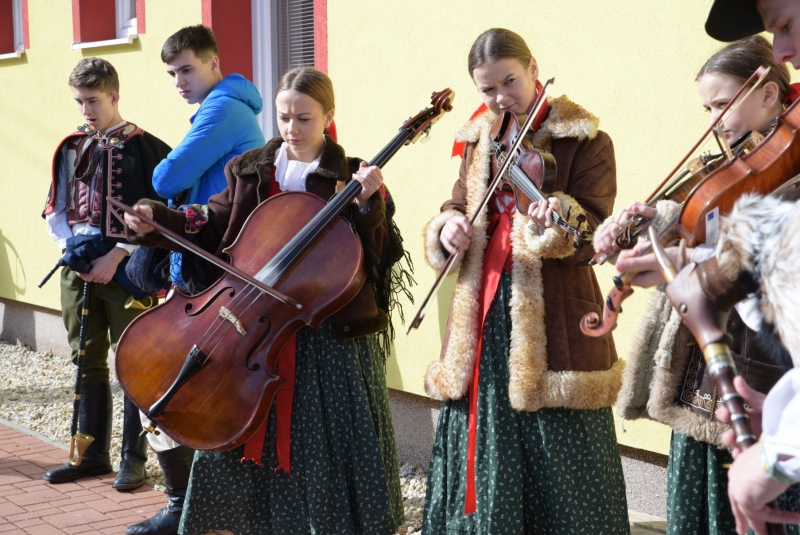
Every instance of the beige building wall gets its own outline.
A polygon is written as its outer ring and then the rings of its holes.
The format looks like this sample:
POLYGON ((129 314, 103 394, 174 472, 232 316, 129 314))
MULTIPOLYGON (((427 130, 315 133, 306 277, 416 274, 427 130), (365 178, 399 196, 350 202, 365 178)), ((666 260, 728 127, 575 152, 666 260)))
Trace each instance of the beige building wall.
MULTIPOLYGON (((483 30, 497 26, 510 28, 524 36, 538 61, 542 78, 556 77, 551 96, 566 94, 601 118, 601 127, 615 140, 619 190, 616 208, 646 197, 702 132, 707 120, 695 90, 694 76, 707 57, 722 45, 705 36, 703 25, 708 5, 694 0, 638 2, 619 0, 510 1, 424 0, 327 0, 328 61, 337 96, 336 120, 342 144, 354 155, 371 159, 391 138, 404 121, 428 105, 431 93, 451 86, 456 92, 455 109, 434 126, 429 142, 403 148, 385 168, 385 178, 398 204, 397 218, 416 267, 417 286, 411 289, 418 304, 435 278, 422 256, 422 228, 448 197, 461 161, 449 158, 454 134, 481 102, 467 71, 467 53, 472 42, 483 30)), ((0 189, 0 297, 6 303, 23 303, 25 313, 12 312, 4 305, 3 326, 36 322, 35 330, 51 332, 47 342, 55 344, 58 323, 41 317, 60 308, 57 278, 42 289, 35 287, 59 257, 40 216, 49 184, 52 153, 61 138, 83 122, 66 83, 71 70, 82 57, 98 55, 110 60, 121 74, 121 114, 174 146, 183 138, 196 107, 186 105, 177 93, 158 56, 163 41, 179 27, 201 22, 201 0, 146 1, 146 31, 131 45, 72 51, 72 13, 69 1, 28 0, 31 48, 18 60, 0 60, 0 189)), ((422 396, 424 370, 438 355, 453 286, 452 278, 438 297, 421 329, 406 336, 398 318, 394 318, 398 334, 388 366, 390 388, 422 396)), ((620 444, 661 453, 668 452, 669 429, 650 422, 625 422, 626 434, 617 427, 620 444)), ((621 357, 627 356, 649 292, 637 291, 627 303, 614 337, 621 357)), ((596 270, 603 289, 609 290, 612 269, 606 266, 596 270)), ((403 299, 406 320, 414 314, 415 306, 403 299)))
MULTIPOLYGON (((470 0, 417 0, 387 1, 352 0, 328 3, 329 68, 337 93, 337 120, 341 143, 352 153, 369 159, 392 137, 403 120, 428 105, 430 92, 450 86, 456 91, 455 109, 435 125, 429 144, 406 147, 385 167, 385 179, 396 200, 405 244, 415 260, 417 285, 412 291, 419 303, 436 276, 422 257, 422 228, 448 197, 458 173, 459 158, 449 159, 454 134, 481 102, 467 70, 467 54, 472 43, 483 30, 504 26, 522 35, 538 61, 542 81, 555 76, 551 96, 565 94, 601 118, 600 128, 609 133, 615 144, 618 175, 617 209, 646 198, 702 133, 708 121, 695 88, 694 77, 707 58, 722 45, 706 35, 703 26, 710 3, 691 0, 650 2, 573 0, 555 2, 511 0, 502 2, 470 0)), ((389 387, 423 395, 423 375, 429 363, 438 357, 452 290, 452 279, 440 294, 419 331, 398 335, 389 371, 389 387)), ((624 422, 625 433, 617 421, 618 440, 622 444, 661 453, 669 452, 669 429, 651 422, 624 422)), ((640 290, 627 301, 614 336, 620 357, 628 355, 649 292, 640 290)), ((604 292, 611 287, 612 268, 603 266, 596 271, 604 292)), ((412 316, 416 307, 404 301, 406 318, 412 316)))

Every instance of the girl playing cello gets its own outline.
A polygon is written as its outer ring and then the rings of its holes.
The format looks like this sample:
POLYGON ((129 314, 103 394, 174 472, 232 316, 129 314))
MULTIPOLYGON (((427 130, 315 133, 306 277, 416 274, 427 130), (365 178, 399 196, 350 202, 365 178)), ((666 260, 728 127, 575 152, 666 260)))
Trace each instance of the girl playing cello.
MULTIPOLYGON (((387 309, 391 267, 402 255, 401 239, 391 220, 391 205, 383 197, 381 169, 345 156, 344 149, 325 133, 334 118, 334 96, 331 81, 325 74, 310 68, 297 68, 282 77, 275 98, 280 136, 234 159, 225 167, 228 189, 210 198, 208 206, 184 207, 184 211, 171 211, 158 203, 140 203, 136 209, 181 234, 190 235, 194 242, 217 255, 237 237, 245 220, 261 201, 282 191, 307 191, 328 200, 351 177, 364 187, 348 214, 365 247, 369 249, 367 271, 374 274, 350 303, 322 323, 320 329, 302 328, 279 356, 278 373, 283 377, 294 376, 293 395, 291 384, 280 390, 265 426, 243 447, 220 453, 197 451, 181 523, 181 534, 198 534, 222 528, 241 534, 369 533, 389 535, 402 523, 404 517, 393 430, 385 378, 384 355, 377 333, 388 329, 387 309)), ((127 221, 138 242, 171 247, 139 219, 128 216, 127 221)))
POLYGON ((552 212, 557 211, 575 227, 583 214, 591 230, 610 213, 617 190, 613 146, 608 135, 598 130, 598 118, 565 97, 552 99, 533 123, 532 145, 553 155, 557 164, 556 191, 547 201, 532 204, 528 213, 516 212, 511 191, 490 192, 493 200, 471 228, 467 218, 474 213, 493 175, 489 130, 498 113, 511 112, 518 116, 529 113, 539 90, 537 64, 523 39, 507 29, 490 29, 477 38, 469 54, 469 71, 485 105, 455 136, 463 146, 461 171, 450 198, 426 228, 426 258, 438 270, 457 249, 465 253, 458 277, 441 358, 428 369, 425 383, 428 394, 442 401, 430 466, 423 534, 463 533, 506 534, 629 533, 625 489, 610 407, 619 389, 621 368, 611 339, 590 339, 579 333, 578 320, 585 311, 600 310, 601 294, 592 269, 586 265, 592 251, 588 247, 580 252, 553 227, 552 212))

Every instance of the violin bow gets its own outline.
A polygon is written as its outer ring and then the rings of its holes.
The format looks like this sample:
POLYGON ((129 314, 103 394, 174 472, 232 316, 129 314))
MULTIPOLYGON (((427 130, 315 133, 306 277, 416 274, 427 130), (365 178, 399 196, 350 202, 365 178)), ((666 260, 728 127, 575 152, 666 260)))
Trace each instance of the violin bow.
POLYGON ((128 213, 153 226, 155 230, 174 243, 206 260, 221 269, 255 287, 263 293, 287 305, 302 310, 302 304, 259 281, 232 265, 227 263, 208 253, 193 243, 178 235, 152 219, 137 212, 131 207, 108 195, 107 200, 111 205, 128 213))
MULTIPOLYGON (((438 293, 446 277, 452 270, 456 260, 462 251, 458 250, 453 254, 451 254, 442 270, 438 275, 436 280, 424 299, 406 331, 407 336, 412 329, 419 328, 431 299, 438 293)), ((525 134, 530 128, 535 118, 539 113, 542 107, 546 102, 546 96, 550 85, 554 82, 554 77, 546 81, 534 102, 533 109, 528 115, 508 154, 513 154, 519 149, 525 134)), ((502 180, 512 162, 512 158, 505 158, 487 189, 486 193, 469 221, 471 227, 490 201, 491 196, 502 180)))
MULTIPOLYGON (((687 153, 653 191, 647 202, 647 206, 652 206, 655 201, 660 199, 661 194, 675 185, 670 183, 671 179, 683 166, 700 145, 717 126, 725 122, 764 80, 770 71, 769 67, 762 67, 757 69, 747 80, 723 109, 718 118, 712 122, 687 153), (740 96, 757 77, 758 79, 743 98, 737 102, 740 96)), ((645 221, 638 216, 634 216, 619 224, 615 240, 621 240, 615 243, 620 249, 629 247, 633 237, 638 236, 642 229, 632 229, 631 225, 635 220, 639 228, 645 221), (622 238, 626 229, 630 230, 622 238)), ((601 265, 612 255, 604 253, 598 253, 589 261, 589 265, 601 265)))

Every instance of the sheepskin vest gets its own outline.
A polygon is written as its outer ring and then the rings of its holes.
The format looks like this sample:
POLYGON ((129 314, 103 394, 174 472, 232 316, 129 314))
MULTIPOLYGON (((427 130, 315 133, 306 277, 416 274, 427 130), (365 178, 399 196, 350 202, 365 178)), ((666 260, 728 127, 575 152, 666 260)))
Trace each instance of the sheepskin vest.
MULTIPOLYGON (((512 329, 508 359, 510 405, 518 411, 535 411, 542 408, 596 409, 612 405, 618 393, 623 362, 618 361, 612 338, 596 339, 584 336, 579 330, 579 320, 587 312, 601 312, 602 296, 593 271, 586 263, 592 254, 590 246, 578 253, 561 230, 540 228, 524 213, 514 214, 511 238, 513 253, 511 312, 512 329)), ((616 179, 613 146, 609 137, 597 129, 598 119, 564 96, 551 101, 548 117, 533 138, 534 146, 551 153, 557 164, 556 191, 548 195, 559 198, 562 207, 561 214, 574 226, 578 226, 578 215, 586 216, 584 226, 593 229, 611 213, 616 192, 616 179)), ((467 393, 477 356, 478 307, 485 250, 488 244, 487 213, 485 207, 475 221, 470 248, 459 259, 459 272, 440 358, 429 367, 425 380, 426 391, 432 397, 442 400, 459 399, 467 393)), ((456 139, 467 142, 459 180, 453 190, 453 198, 444 205, 441 213, 430 221, 425 229, 426 259, 434 269, 440 270, 447 260, 447 253, 440 245, 439 234, 447 221, 461 212, 469 218, 476 212, 492 174, 490 128, 495 115, 487 111, 470 120, 456 135, 456 139)))
MULTIPOLYGON (((703 442, 725 447, 719 437, 730 426, 715 419, 715 412, 721 403, 695 340, 663 290, 659 288, 651 296, 644 320, 640 326, 629 355, 616 405, 617 414, 624 419, 648 418, 671 426, 674 430, 703 442)), ((781 367, 775 364, 757 339, 757 334, 746 326, 734 310, 726 329, 732 340, 731 349, 737 372, 751 387, 760 392, 767 393, 783 374, 781 367)), ((650 224, 660 231, 678 214, 681 206, 672 201, 664 200, 657 203, 657 215, 650 224)), ((598 233, 607 225, 614 224, 612 216, 598 228, 598 233)))

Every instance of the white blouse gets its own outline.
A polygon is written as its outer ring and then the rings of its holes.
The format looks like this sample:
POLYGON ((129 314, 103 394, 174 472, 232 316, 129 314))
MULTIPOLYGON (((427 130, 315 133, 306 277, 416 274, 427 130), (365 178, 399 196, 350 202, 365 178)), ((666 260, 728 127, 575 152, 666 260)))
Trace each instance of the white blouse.
POLYGON ((305 180, 307 175, 315 171, 319 165, 321 156, 312 162, 308 163, 295 160, 289 160, 287 154, 288 144, 284 141, 279 150, 275 162, 276 171, 275 178, 282 191, 305 191, 305 180))

